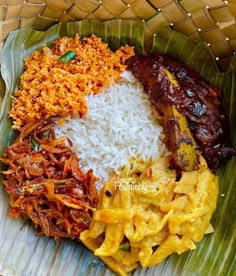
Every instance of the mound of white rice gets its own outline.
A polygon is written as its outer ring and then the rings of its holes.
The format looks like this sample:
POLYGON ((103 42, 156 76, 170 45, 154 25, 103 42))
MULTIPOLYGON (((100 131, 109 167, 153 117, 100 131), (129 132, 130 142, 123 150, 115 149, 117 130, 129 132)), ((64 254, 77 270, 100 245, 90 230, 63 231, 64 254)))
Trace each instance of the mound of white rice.
POLYGON ((134 78, 130 72, 124 72, 119 82, 108 88, 102 94, 88 96, 87 100, 89 111, 82 119, 78 118, 66 118, 66 123, 62 126, 56 126, 55 131, 58 136, 66 135, 71 139, 74 145, 74 151, 79 155, 81 169, 85 171, 92 169, 95 175, 101 179, 97 185, 100 186, 107 180, 113 171, 117 171, 122 165, 124 165, 131 156, 138 156, 145 160, 156 159, 167 150, 161 140, 161 133, 162 129, 157 120, 152 113, 151 105, 140 83, 134 78))

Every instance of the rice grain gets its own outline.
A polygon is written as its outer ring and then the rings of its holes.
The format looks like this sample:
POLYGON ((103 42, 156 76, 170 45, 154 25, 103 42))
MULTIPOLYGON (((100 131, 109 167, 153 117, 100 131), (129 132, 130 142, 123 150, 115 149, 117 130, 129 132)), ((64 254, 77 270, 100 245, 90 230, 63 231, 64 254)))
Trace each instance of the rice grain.
POLYGON ((95 174, 101 179, 98 184, 100 187, 113 171, 117 171, 121 166, 125 164, 130 157, 139 157, 145 160, 156 159, 165 153, 166 149, 162 141, 162 129, 152 111, 151 105, 145 93, 141 84, 134 78, 130 72, 125 72, 119 81, 108 88, 102 93, 98 95, 90 95, 86 97, 89 111, 82 119, 77 117, 66 117, 64 126, 57 126, 55 129, 57 136, 68 135, 73 142, 75 151, 79 157, 80 167, 85 171, 92 169, 95 174))

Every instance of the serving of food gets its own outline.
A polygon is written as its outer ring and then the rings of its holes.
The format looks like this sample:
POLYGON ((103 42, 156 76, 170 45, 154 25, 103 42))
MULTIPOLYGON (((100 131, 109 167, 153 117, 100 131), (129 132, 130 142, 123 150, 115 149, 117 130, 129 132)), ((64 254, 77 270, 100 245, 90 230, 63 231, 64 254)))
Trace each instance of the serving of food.
POLYGON ((150 267, 158 264, 171 254, 176 253, 180 254, 188 250, 192 250, 196 248, 195 243, 199 241, 203 238, 204 234, 212 232, 212 227, 209 223, 212 214, 215 209, 218 192, 218 178, 210 172, 203 158, 198 170, 183 173, 180 179, 176 181, 177 176, 176 171, 169 168, 169 157, 165 158, 161 158, 154 162, 147 162, 135 159, 130 161, 122 168, 118 174, 114 174, 105 184, 100 193, 97 208, 93 215, 93 219, 88 230, 82 232, 80 238, 83 243, 98 256, 114 271, 119 275, 125 275, 138 267, 139 262, 142 267, 150 267))
POLYGON ((219 187, 216 171, 222 163, 227 162, 236 152, 231 145, 229 120, 219 97, 219 88, 208 83, 196 72, 182 62, 168 55, 136 55, 134 46, 124 45, 114 51, 100 38, 93 34, 88 37, 63 37, 54 41, 52 46, 43 45, 41 49, 35 51, 24 60, 24 71, 20 78, 19 87, 14 91, 9 117, 12 121, 12 127, 19 135, 12 144, 5 147, 1 160, 6 166, 3 184, 10 199, 9 217, 28 217, 38 231, 36 235, 45 235, 59 241, 63 238, 69 238, 81 242, 105 263, 111 270, 120 275, 126 275, 139 266, 148 267, 157 265, 170 255, 196 249, 198 242, 202 240, 205 234, 214 232, 214 228, 211 224, 212 215, 216 207, 219 187))

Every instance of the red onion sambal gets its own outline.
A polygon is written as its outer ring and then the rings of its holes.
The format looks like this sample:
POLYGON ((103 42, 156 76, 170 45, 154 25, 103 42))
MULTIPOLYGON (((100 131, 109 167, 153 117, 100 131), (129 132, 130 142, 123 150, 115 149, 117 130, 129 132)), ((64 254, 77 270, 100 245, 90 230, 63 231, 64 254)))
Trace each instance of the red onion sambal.
POLYGON ((16 140, 11 146, 4 148, 4 153, 1 161, 7 165, 7 170, 2 172, 5 176, 4 185, 6 190, 10 197, 10 207, 9 216, 14 217, 26 216, 31 219, 34 225, 39 231, 38 235, 42 235, 54 237, 57 242, 61 238, 79 239, 81 231, 87 229, 91 221, 92 215, 97 203, 97 193, 95 185, 97 180, 91 169, 86 173, 82 172, 78 164, 78 157, 72 150, 72 142, 66 137, 61 137, 57 138, 53 130, 53 122, 48 120, 44 120, 37 123, 30 123, 25 126, 16 140))

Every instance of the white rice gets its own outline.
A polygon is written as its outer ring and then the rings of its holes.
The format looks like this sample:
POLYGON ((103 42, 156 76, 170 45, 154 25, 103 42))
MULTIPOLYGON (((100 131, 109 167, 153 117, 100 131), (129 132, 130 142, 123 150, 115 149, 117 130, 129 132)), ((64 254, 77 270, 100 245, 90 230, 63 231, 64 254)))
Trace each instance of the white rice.
POLYGON ((152 111, 151 105, 145 93, 141 84, 134 78, 130 72, 124 72, 119 82, 106 89, 103 93, 96 95, 91 95, 87 97, 89 111, 82 119, 76 118, 66 118, 66 123, 62 126, 57 126, 55 129, 57 136, 66 135, 72 140, 74 147, 74 151, 78 154, 80 166, 84 172, 92 168, 95 175, 100 178, 97 188, 100 188, 109 177, 113 171, 117 171, 132 156, 138 156, 145 160, 156 159, 167 150, 161 140, 162 136, 162 129, 152 111))

